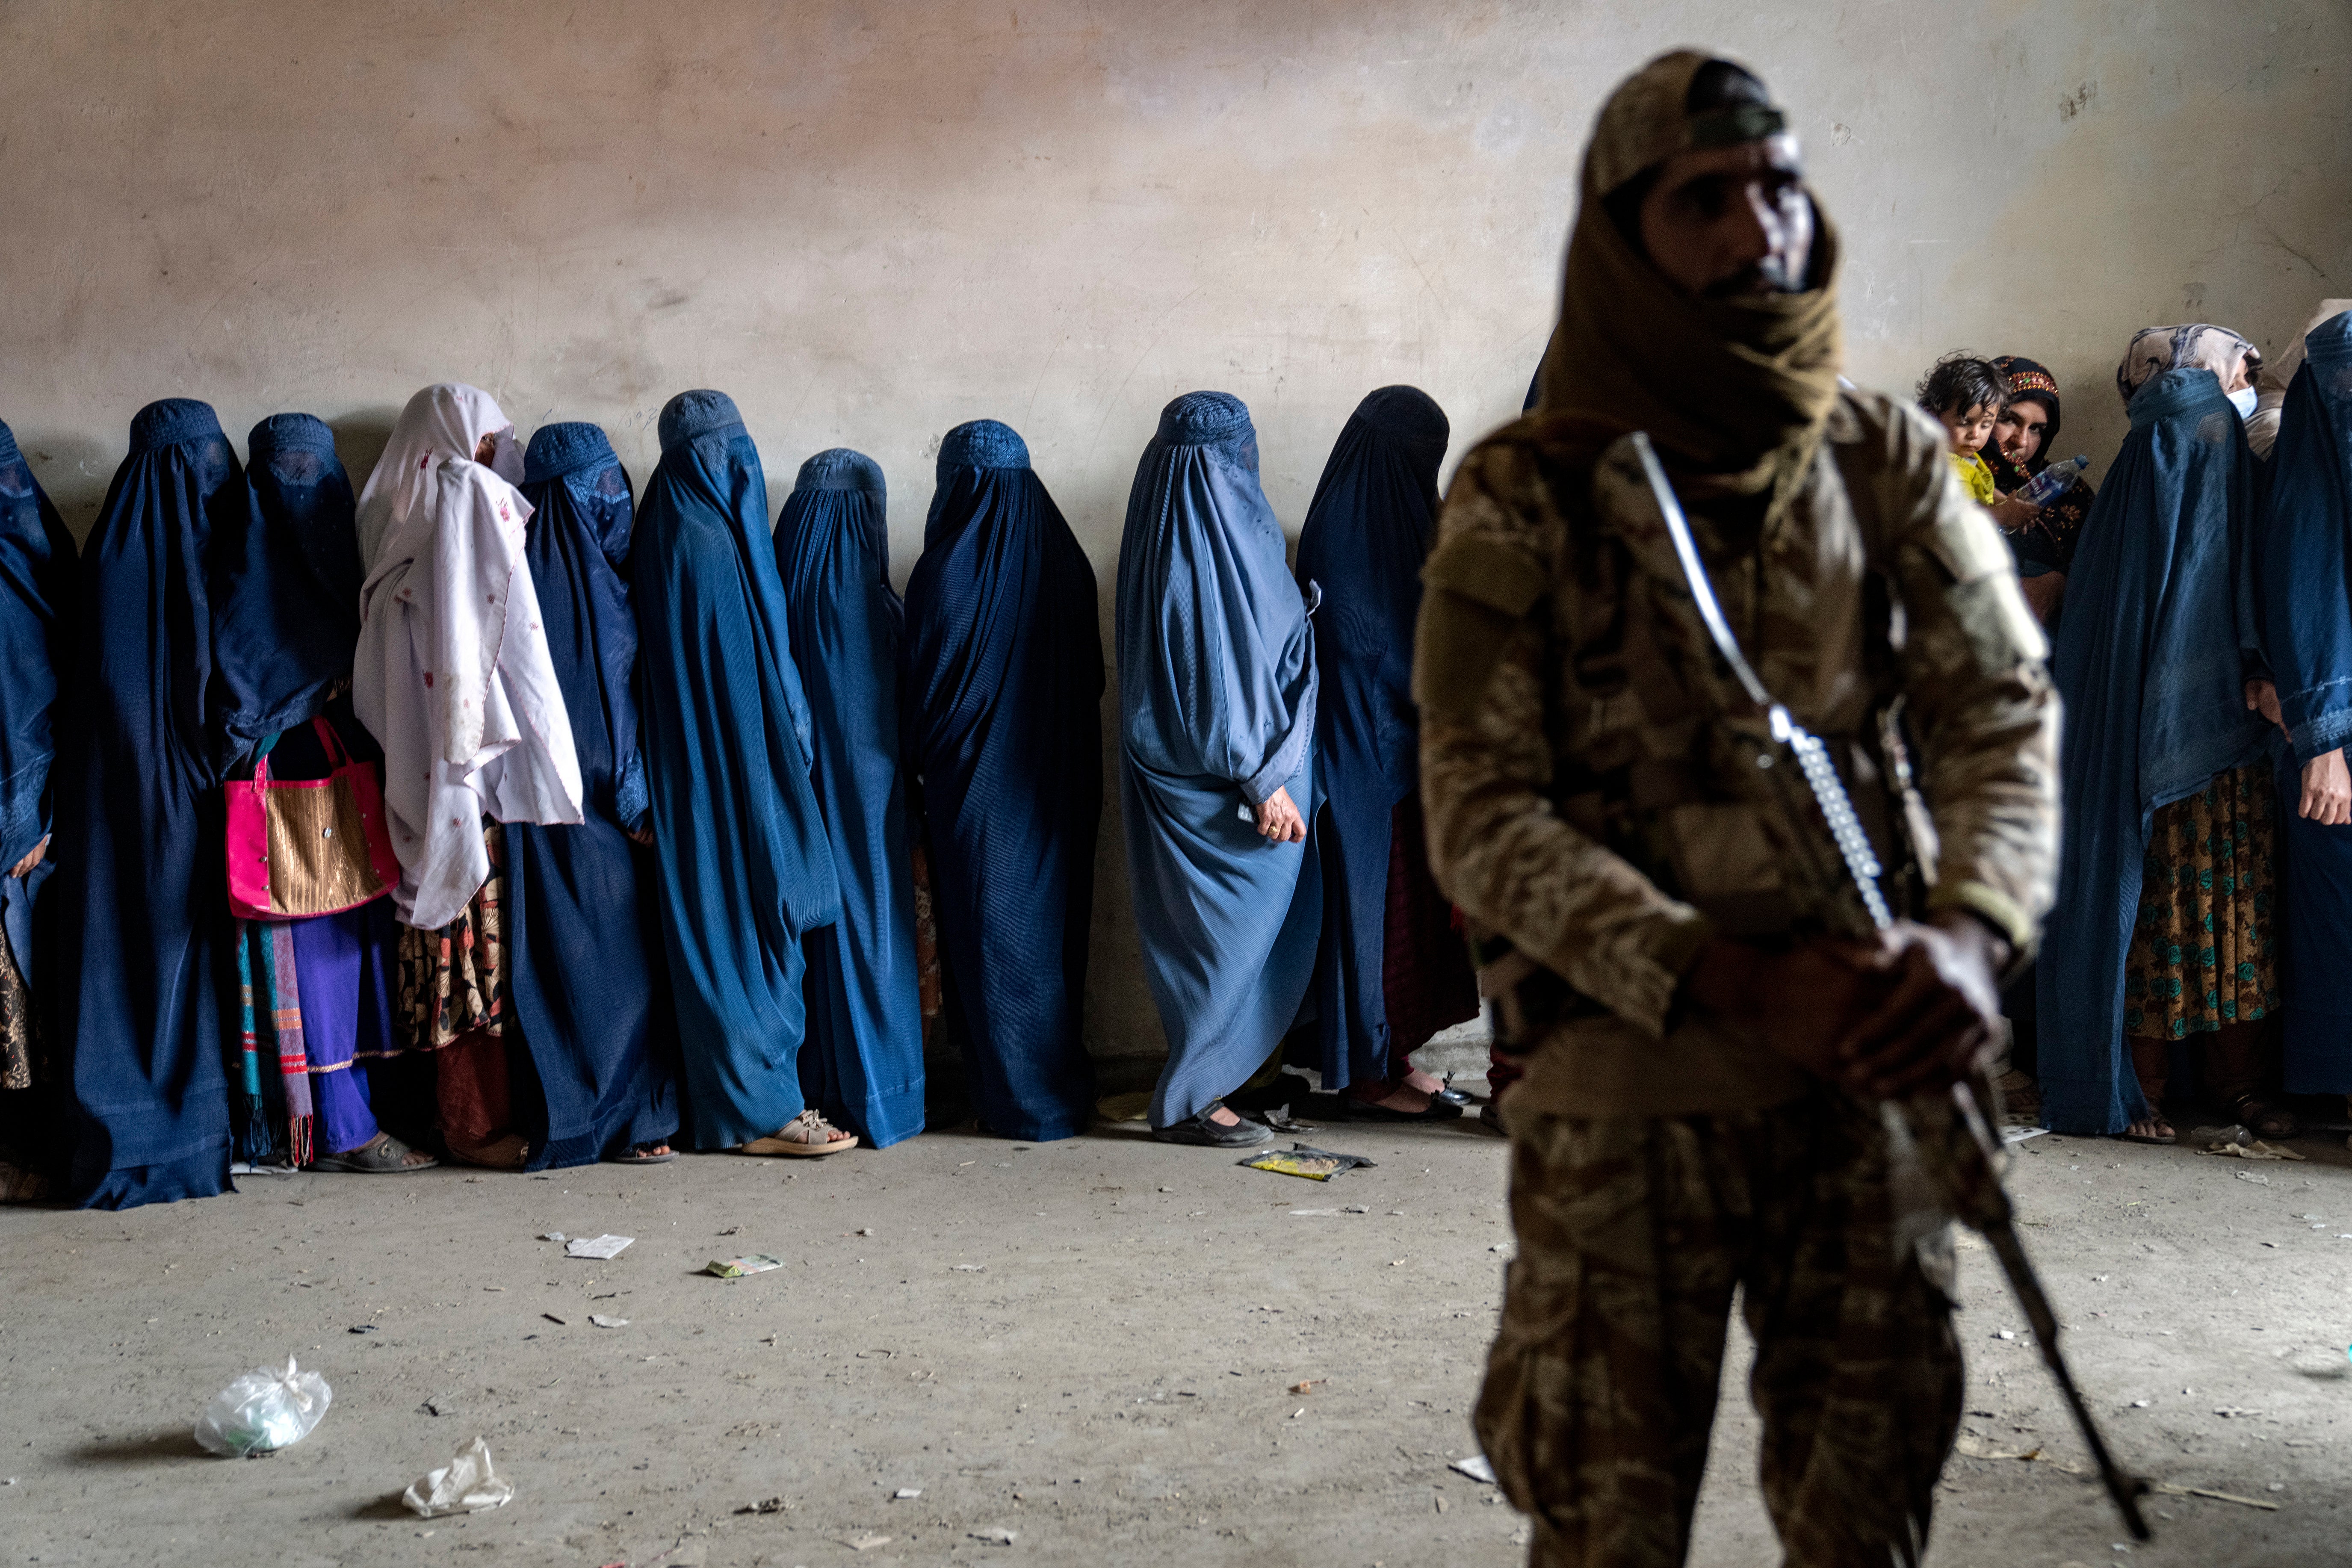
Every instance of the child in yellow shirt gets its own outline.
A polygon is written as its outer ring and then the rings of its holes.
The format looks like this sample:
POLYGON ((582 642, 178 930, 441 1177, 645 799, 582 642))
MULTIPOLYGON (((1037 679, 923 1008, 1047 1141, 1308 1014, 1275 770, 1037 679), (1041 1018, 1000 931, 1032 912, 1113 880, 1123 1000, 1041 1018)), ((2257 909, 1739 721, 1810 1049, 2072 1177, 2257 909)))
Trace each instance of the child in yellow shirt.
POLYGON ((1989 508, 2000 500, 1990 468, 1979 456, 2011 391, 2009 382, 1988 360, 1960 352, 1940 357, 1916 390, 1919 405, 1937 418, 1947 433, 1950 460, 1972 499, 1989 508))

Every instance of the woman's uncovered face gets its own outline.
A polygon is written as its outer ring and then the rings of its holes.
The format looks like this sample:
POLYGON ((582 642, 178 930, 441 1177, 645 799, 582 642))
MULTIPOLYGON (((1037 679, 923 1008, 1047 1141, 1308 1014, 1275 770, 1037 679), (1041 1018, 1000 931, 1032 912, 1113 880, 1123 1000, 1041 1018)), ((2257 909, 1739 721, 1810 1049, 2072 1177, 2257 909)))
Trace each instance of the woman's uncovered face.
POLYGON ((2034 399, 2017 399, 2001 411, 1993 426, 1992 444, 2010 461, 2021 467, 2040 451, 2049 419, 2044 406, 2034 399))

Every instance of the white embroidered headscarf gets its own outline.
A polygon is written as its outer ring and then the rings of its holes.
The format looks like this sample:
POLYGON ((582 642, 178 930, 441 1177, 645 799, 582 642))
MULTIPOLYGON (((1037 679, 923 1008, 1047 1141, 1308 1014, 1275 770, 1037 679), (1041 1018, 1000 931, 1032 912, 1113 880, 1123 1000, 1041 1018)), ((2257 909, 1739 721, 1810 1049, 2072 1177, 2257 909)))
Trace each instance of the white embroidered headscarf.
POLYGON ((2194 367, 2213 371, 2226 394, 2242 373, 2250 381, 2262 371, 2262 355, 2251 342, 2232 330, 2206 323, 2144 328, 2135 334, 2116 372, 2117 390, 2126 405, 2144 383, 2169 370, 2194 367))
POLYGON ((429 931, 459 916, 490 873, 480 818, 558 826, 582 822, 583 786, 573 739, 522 547, 530 508, 497 464, 520 468, 512 426, 486 392, 446 383, 425 388, 410 400, 359 502, 357 526, 366 571, 352 690, 356 713, 384 748, 386 816, 404 875, 394 895, 403 921, 429 931), (474 461, 483 437, 493 438, 494 467, 474 461))

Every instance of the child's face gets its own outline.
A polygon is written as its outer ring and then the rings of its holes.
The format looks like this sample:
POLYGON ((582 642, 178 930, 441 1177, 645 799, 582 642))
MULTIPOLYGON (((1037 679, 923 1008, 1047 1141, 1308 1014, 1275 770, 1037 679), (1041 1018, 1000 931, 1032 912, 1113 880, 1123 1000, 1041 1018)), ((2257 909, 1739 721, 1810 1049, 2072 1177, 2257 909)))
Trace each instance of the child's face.
POLYGON ((1965 408, 1937 411, 1937 416, 1947 431, 1951 448, 1955 452, 1979 453, 1990 436, 1999 413, 1995 405, 1980 404, 1965 408))

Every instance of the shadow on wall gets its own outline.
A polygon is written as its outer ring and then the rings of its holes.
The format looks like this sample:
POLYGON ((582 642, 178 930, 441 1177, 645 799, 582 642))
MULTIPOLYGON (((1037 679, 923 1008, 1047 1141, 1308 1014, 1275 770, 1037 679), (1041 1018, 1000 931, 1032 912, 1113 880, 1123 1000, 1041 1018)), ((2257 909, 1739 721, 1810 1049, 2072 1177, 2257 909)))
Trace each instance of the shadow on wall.
POLYGON ((400 409, 390 405, 376 405, 327 420, 333 435, 338 455, 343 463, 355 496, 362 489, 386 447, 400 409))
POLYGON ((53 428, 17 428, 15 435, 36 479, 58 510, 79 547, 92 530, 124 448, 106 447, 86 434, 53 428))

